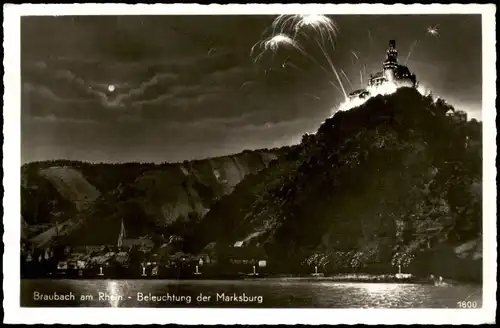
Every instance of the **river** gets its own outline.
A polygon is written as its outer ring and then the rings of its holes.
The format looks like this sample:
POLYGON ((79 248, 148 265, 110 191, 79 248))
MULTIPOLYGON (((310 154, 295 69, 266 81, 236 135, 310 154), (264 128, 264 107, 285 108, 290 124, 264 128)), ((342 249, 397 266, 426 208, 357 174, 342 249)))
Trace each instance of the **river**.
POLYGON ((478 308, 482 306, 481 285, 459 285, 439 287, 423 284, 375 283, 366 283, 269 279, 235 280, 78 280, 22 279, 21 284, 21 306, 30 307, 244 307, 267 308, 437 308, 457 308, 457 302, 466 301, 469 306, 478 308), (64 300, 53 300, 55 294, 64 300))

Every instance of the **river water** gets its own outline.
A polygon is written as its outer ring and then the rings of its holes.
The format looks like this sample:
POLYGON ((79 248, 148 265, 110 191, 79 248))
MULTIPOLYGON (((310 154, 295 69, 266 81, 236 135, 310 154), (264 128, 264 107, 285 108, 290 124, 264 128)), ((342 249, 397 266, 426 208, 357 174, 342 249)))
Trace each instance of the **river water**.
POLYGON ((347 282, 284 280, 274 279, 230 280, 58 280, 38 279, 34 280, 22 279, 21 284, 21 306, 30 307, 207 307, 304 308, 458 308, 457 302, 467 301, 469 306, 478 308, 482 306, 481 285, 461 285, 438 287, 422 284, 374 283, 355 283, 347 282), (68 299, 54 300, 54 293, 60 298, 68 299))

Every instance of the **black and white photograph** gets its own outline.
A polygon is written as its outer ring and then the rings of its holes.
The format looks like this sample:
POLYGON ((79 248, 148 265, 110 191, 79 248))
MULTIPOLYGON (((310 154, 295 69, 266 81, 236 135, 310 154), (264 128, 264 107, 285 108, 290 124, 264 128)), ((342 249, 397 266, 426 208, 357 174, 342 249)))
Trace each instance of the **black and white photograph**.
MULTIPOLYGON (((243 314, 232 319, 235 324, 264 308, 283 313, 318 310, 360 310, 349 315, 321 314, 326 323, 364 323, 366 309, 398 309, 396 316, 380 315, 371 322, 442 323, 494 323, 496 283, 496 91, 495 5, 214 5, 99 5, 6 5, 4 15, 11 9, 12 30, 4 21, 5 46, 4 69, 4 226, 4 308, 12 307, 11 322, 44 323, 50 310, 52 323, 89 323, 99 319, 91 313, 69 322, 56 316, 76 308, 106 308, 99 320, 113 320, 105 311, 131 317, 126 323, 153 323, 141 310, 148 308, 164 323, 171 323, 176 310, 213 312, 229 321, 228 309, 239 309, 243 314), (411 310, 441 310, 428 317, 411 310)), ((184 320, 202 320, 195 312, 183 312, 184 320)), ((260 316, 261 323, 277 320, 260 316)))

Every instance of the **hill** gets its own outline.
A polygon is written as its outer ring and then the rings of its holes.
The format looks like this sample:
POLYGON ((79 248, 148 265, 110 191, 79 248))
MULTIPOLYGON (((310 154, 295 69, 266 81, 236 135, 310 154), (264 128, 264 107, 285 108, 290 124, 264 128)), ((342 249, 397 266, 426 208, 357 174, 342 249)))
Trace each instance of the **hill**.
POLYGON ((67 200, 74 204, 78 210, 82 210, 92 204, 99 196, 100 192, 83 177, 82 173, 69 167, 50 167, 45 169, 41 169, 39 173, 42 177, 48 180, 56 189, 59 194, 67 200))
POLYGON ((443 100, 421 95, 414 89, 401 88, 394 94, 374 97, 359 107, 343 112, 338 112, 324 122, 315 135, 305 135, 301 143, 258 174, 246 177, 232 193, 221 198, 193 230, 191 236, 186 238, 185 246, 188 251, 199 252, 207 245, 216 245, 217 252, 224 252, 237 242, 243 246, 254 246, 263 248, 278 270, 286 272, 304 270, 304 265, 318 265, 325 271, 346 272, 366 271, 387 272, 399 266, 426 273, 436 270, 464 279, 480 279, 481 259, 480 247, 464 247, 468 244, 479 245, 481 236, 481 189, 482 183, 481 124, 474 120, 468 121, 465 113, 454 109, 443 100))
POLYGON ((214 201, 231 191, 237 183, 247 175, 255 173, 269 165, 283 150, 262 150, 260 151, 246 151, 239 154, 203 160, 190 161, 174 164, 146 164, 136 163, 114 164, 95 164, 70 161, 55 161, 30 163, 22 166, 22 204, 23 232, 27 239, 39 247, 52 243, 57 236, 61 243, 78 244, 115 244, 122 219, 130 237, 146 235, 180 233, 187 221, 197 219, 203 216, 214 201))

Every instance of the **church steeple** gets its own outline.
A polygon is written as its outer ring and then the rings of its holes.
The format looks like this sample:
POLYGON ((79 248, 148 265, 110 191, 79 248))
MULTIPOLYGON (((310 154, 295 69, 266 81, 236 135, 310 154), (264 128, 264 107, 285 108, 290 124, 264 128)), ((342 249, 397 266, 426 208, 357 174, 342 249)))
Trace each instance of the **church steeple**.
POLYGON ((123 241, 126 237, 126 231, 124 225, 123 219, 122 218, 120 232, 118 238, 117 246, 120 247, 122 246, 123 242, 123 241))

